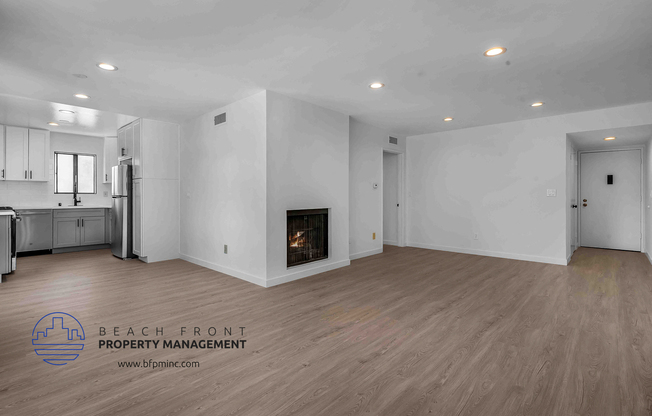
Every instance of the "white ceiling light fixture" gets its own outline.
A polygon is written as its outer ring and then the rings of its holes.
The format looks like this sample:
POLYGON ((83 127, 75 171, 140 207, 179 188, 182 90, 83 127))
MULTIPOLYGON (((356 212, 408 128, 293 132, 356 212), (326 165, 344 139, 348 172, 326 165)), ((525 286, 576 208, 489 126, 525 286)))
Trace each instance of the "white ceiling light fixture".
POLYGON ((604 140, 607 141, 615 140, 616 138, 615 136, 611 136, 609 137, 605 137, 604 140))
POLYGON ((494 47, 489 49, 484 52, 484 56, 488 57, 492 57, 500 55, 506 52, 507 49, 503 47, 494 47))
POLYGON ((536 102, 532 104, 531 103, 531 107, 540 107, 544 105, 544 103, 542 102, 536 102))
POLYGON ((88 99, 91 97, 85 94, 79 93, 78 93, 74 95, 77 98, 84 99, 88 99))
POLYGON ((119 69, 115 66, 111 64, 105 63, 101 62, 103 63, 98 63, 97 66, 102 69, 108 71, 115 71, 119 69))
POLYGON ((369 87, 373 89, 379 89, 384 87, 385 85, 382 83, 378 82, 374 82, 370 84, 369 87))
POLYGON ((67 114, 74 114, 75 112, 71 110, 61 109, 60 108, 59 112, 67 114))
POLYGON ((442 120, 446 122, 453 121, 453 118, 451 117, 447 117, 442 120))
POLYGON ((51 126, 58 126, 59 124, 55 122, 49 122, 48 124, 51 126))

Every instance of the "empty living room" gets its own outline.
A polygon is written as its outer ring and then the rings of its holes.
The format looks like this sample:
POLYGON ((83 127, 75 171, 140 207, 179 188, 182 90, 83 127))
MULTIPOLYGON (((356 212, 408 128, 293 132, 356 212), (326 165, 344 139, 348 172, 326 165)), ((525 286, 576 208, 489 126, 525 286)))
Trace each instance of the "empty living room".
POLYGON ((648 0, 496 1, 357 0, 195 1, 5 0, 0 9, 0 416, 216 415, 267 416, 366 415, 627 416, 652 415, 652 7, 648 0))

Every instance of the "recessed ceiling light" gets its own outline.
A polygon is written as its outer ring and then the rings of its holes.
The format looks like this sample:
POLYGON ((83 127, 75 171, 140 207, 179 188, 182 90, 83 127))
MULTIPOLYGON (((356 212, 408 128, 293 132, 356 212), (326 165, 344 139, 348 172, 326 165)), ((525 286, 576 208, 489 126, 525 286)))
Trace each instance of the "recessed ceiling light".
POLYGON ((75 112, 71 110, 60 109, 59 112, 67 114, 74 114, 75 112))
POLYGON ((107 63, 98 63, 97 66, 102 69, 109 71, 115 71, 119 69, 115 66, 107 63))
POLYGON ((74 77, 82 79, 86 79, 87 77, 86 75, 82 74, 73 74, 74 77))
POLYGON ((451 121, 454 119, 451 117, 447 117, 442 120, 447 122, 449 121, 451 121))
POLYGON ((78 93, 78 94, 73 95, 78 98, 84 99, 88 99, 91 97, 85 94, 78 93))
POLYGON ((48 124, 52 126, 58 126, 59 124, 55 122, 49 122, 48 124))
POLYGON ((491 57, 500 55, 506 52, 506 48, 502 47, 494 47, 484 52, 484 56, 491 57))
POLYGON ((532 104, 531 103, 531 107, 539 107, 545 104, 542 102, 536 102, 532 104))
POLYGON ((369 87, 373 89, 378 89, 384 87, 384 84, 379 82, 375 82, 369 85, 369 87))
POLYGON ((613 136, 609 137, 605 137, 604 140, 607 141, 615 140, 617 138, 613 136))

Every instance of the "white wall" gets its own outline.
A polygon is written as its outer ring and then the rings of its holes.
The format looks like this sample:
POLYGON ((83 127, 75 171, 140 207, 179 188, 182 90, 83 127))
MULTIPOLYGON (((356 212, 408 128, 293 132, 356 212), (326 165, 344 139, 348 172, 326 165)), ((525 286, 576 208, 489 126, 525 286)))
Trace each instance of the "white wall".
POLYGON ((382 166, 383 162, 382 149, 405 152, 406 146, 406 141, 404 137, 351 118, 349 126, 350 211, 350 258, 354 259, 382 252, 382 229, 383 225, 382 210, 382 194, 380 186, 382 182, 382 166), (398 138, 398 145, 389 144, 389 135, 398 138), (373 189, 374 182, 379 185, 379 189, 373 189), (375 240, 371 237, 374 232, 377 236, 375 240))
POLYGON ((262 92, 186 122, 181 126, 180 163, 180 249, 182 258, 261 285, 265 285, 266 269, 266 93, 262 92), (227 112, 227 122, 215 127, 213 116, 227 112), (228 254, 224 254, 224 244, 228 245, 228 254))
POLYGON ((384 244, 398 245, 398 242, 398 176, 398 155, 391 153, 383 153, 383 219, 382 240, 384 244))
POLYGON ((349 116, 273 92, 267 91, 267 285, 270 286, 349 264, 349 116), (290 268, 287 268, 286 210, 329 207, 329 259, 290 268))
POLYGON ((408 243, 413 246, 559 264, 566 264, 567 241, 566 176, 566 133, 641 125, 652 123, 652 102, 635 105, 438 133, 409 137, 407 145, 408 204, 408 243), (556 189, 557 197, 545 197, 548 188, 556 189), (473 240, 474 233, 478 233, 479 239, 473 240))
POLYGON ((50 132, 49 182, 9 181, 0 181, 0 205, 18 207, 56 206, 60 202, 63 206, 72 204, 72 195, 54 195, 54 151, 62 151, 76 153, 96 154, 97 182, 97 194, 85 194, 80 196, 84 205, 92 205, 111 206, 110 184, 102 184, 103 166, 103 137, 77 135, 64 133, 50 132), (105 190, 109 195, 104 197, 105 190))

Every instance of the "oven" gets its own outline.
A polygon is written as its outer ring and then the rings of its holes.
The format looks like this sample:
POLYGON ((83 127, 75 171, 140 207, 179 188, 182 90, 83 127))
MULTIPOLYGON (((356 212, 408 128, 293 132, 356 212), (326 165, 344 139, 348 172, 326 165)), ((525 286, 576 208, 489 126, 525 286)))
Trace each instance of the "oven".
POLYGON ((18 218, 15 211, 10 207, 0 207, 0 274, 11 274, 16 268, 16 225, 20 218, 18 218))

